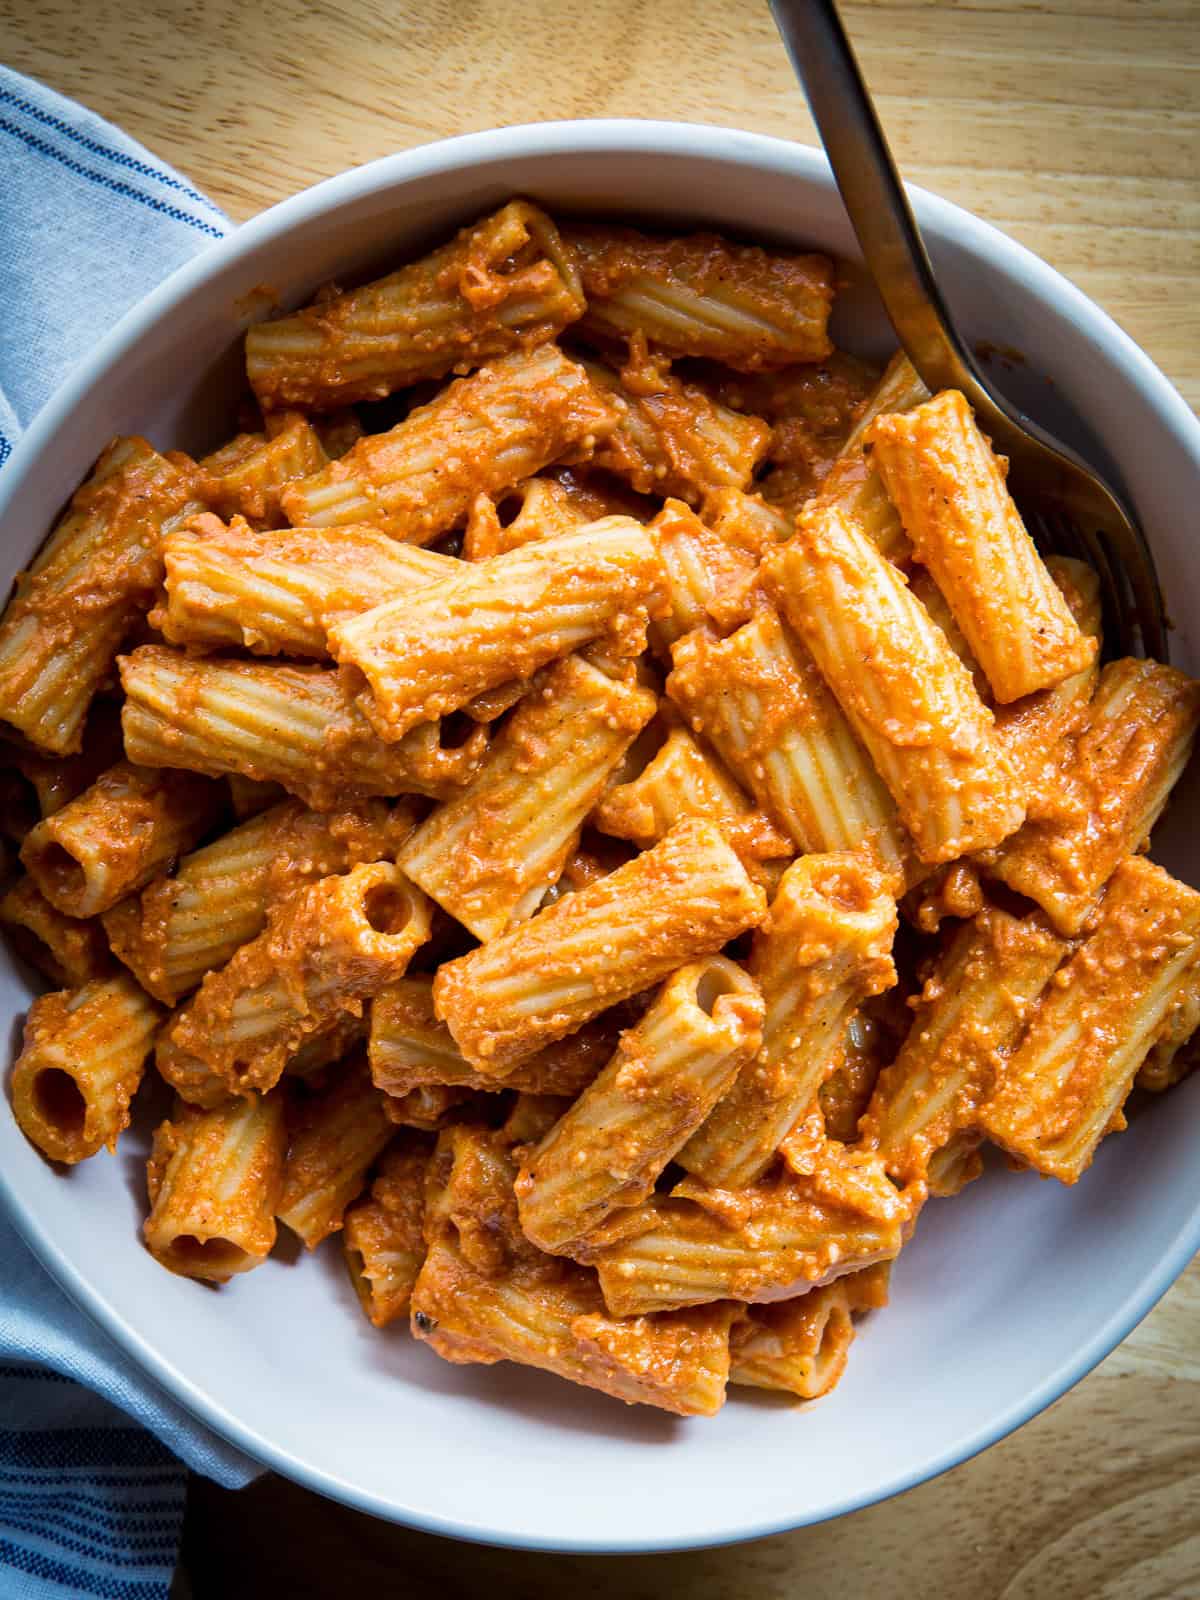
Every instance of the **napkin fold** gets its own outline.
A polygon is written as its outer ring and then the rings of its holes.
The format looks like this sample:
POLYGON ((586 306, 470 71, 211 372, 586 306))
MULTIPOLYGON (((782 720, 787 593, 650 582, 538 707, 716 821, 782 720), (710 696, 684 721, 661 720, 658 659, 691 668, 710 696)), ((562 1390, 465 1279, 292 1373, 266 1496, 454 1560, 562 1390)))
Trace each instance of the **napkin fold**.
MULTIPOLYGON (((7 1600, 30 1600, 95 1595, 110 1600, 157 1600, 168 1595, 182 1526, 187 1467, 230 1487, 242 1486, 263 1470, 258 1464, 211 1433, 133 1364, 101 1330, 66 1297, 35 1260, 7 1218, 0 1212, 0 1594, 7 1600)), ((101 118, 28 78, 0 66, 0 472, 33 417, 79 360, 123 314, 174 269, 230 230, 232 224, 215 205, 162 162, 101 118)))

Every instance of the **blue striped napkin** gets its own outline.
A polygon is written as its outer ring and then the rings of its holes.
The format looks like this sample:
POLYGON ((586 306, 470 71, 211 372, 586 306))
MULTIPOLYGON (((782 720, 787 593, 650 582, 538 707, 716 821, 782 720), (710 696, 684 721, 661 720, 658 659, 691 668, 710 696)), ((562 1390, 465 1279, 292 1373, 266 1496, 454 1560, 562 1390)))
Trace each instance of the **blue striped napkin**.
MULTIPOLYGON (((115 1344, 61 1293, 0 1213, 0 1600, 62 1600, 62 1596, 100 1596, 110 1600, 158 1600, 168 1594, 182 1524, 187 1466, 233 1488, 249 1482, 262 1468, 206 1430, 124 1356, 115 1344)), ((210 201, 133 141, 84 108, 0 66, 0 470, 38 409, 100 335, 166 275, 232 226, 210 201)))

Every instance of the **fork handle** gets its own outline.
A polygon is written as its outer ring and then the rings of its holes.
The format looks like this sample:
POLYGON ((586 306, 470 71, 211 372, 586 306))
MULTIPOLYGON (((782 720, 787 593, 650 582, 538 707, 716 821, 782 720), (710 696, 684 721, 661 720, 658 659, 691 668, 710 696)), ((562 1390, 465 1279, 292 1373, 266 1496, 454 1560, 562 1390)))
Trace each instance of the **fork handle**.
POLYGON ((833 0, 771 0, 773 14, 808 100, 846 208, 890 320, 915 369, 930 389, 958 388, 965 394, 987 431, 997 407, 977 376, 970 354, 953 325, 876 113, 833 0))

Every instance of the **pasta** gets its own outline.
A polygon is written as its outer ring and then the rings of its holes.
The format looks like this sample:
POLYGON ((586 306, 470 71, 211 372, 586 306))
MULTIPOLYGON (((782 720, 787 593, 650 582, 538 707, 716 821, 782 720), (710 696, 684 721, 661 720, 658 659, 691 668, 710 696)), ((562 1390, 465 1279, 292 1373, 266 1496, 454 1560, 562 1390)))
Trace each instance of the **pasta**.
POLYGON ((124 634, 138 613, 148 609, 161 576, 160 540, 173 524, 204 507, 194 499, 198 476, 187 458, 160 456, 143 438, 115 439, 28 570, 21 578, 0 622, 0 718, 40 749, 60 756, 81 750, 83 725, 94 694, 109 673, 124 634))
POLYGON ((644 990, 690 960, 714 951, 760 920, 765 899, 717 828, 708 822, 683 821, 650 851, 545 909, 528 922, 440 968, 434 984, 434 1003, 465 1057, 483 1073, 501 1078, 528 1058, 614 1004, 644 990))
POLYGON ((600 225, 575 225, 565 235, 578 255, 587 311, 585 326, 607 335, 647 341, 671 356, 706 356, 744 372, 825 358, 832 352, 826 326, 833 297, 832 264, 824 257, 734 245, 710 233, 681 238, 657 239, 631 229, 600 225))
POLYGON ((620 410, 594 386, 586 371, 550 343, 510 354, 457 381, 386 434, 365 436, 336 462, 282 490, 281 501, 288 519, 297 525, 338 526, 365 523, 406 542, 427 545, 463 518, 477 494, 494 495, 515 485, 567 453, 586 460, 619 422, 620 410))
POLYGON ((326 1089, 317 1092, 305 1103, 292 1129, 276 1214, 310 1251, 342 1225, 346 1207, 362 1193, 368 1170, 392 1138, 393 1126, 385 1111, 383 1097, 373 1083, 365 1059, 348 1065, 326 1089))
POLYGON ((513 201, 427 256, 357 290, 322 300, 317 306, 250 328, 246 341, 247 373, 263 406, 304 405, 324 411, 347 402, 380 398, 405 385, 478 366, 483 361, 551 339, 586 309, 574 258, 562 243, 554 223, 545 213, 525 201, 513 201))
POLYGON ((1113 873, 1088 936, 1072 956, 1039 1007, 1020 1046, 1004 1066, 995 1089, 981 1109, 980 1126, 990 1139, 1037 1171, 1071 1185, 1078 1180, 1106 1132, 1125 1127, 1122 1109, 1136 1074, 1172 1013, 1200 952, 1200 895, 1142 858, 1131 855, 1113 873))
POLYGON ((165 601, 150 617, 170 644, 209 650, 243 648, 257 655, 282 655, 321 661, 329 659, 327 628, 336 622, 357 615, 394 596, 451 574, 458 564, 453 558, 400 543, 371 528, 342 527, 335 530, 297 528, 257 532, 236 514, 228 526, 206 513, 164 539, 165 601))
POLYGON ((646 619, 661 606, 662 569, 655 545, 642 526, 627 518, 606 518, 577 531, 532 544, 482 562, 465 564, 454 575, 332 627, 330 642, 365 717, 383 740, 395 741, 421 723, 464 706, 477 695, 515 679, 527 678, 542 666, 600 638, 629 643, 625 654, 639 653, 646 619))
POLYGON ((295 890, 270 908, 263 933, 239 949, 225 967, 207 977, 194 997, 177 1013, 160 1047, 204 1062, 236 1092, 269 1090, 278 1081, 289 1057, 309 1038, 335 1023, 342 1013, 360 1015, 364 1001, 404 972, 413 954, 429 935, 428 903, 392 864, 382 863, 360 865, 343 875, 332 875, 295 890))
POLYGON ((228 803, 224 786, 189 772, 152 769, 122 761, 100 776, 89 788, 30 831, 21 849, 22 862, 45 898, 62 913, 78 918, 92 917, 110 909, 120 899, 143 886, 180 853, 187 850, 221 821, 228 803))
POLYGON ((223 966, 239 948, 262 933, 270 905, 301 884, 363 863, 393 858, 415 823, 411 809, 402 801, 391 807, 377 799, 325 813, 312 812, 295 800, 282 801, 182 859, 173 874, 164 875, 108 912, 102 921, 112 950, 149 993, 171 1005, 197 986, 208 972, 223 966))
POLYGON ((605 1221, 613 1211, 645 1200, 659 1175, 753 1057, 762 1040, 763 1001, 753 978, 733 963, 717 956, 679 969, 663 987, 640 1024, 623 1035, 613 1058, 527 1157, 516 1182, 520 1222, 527 1239, 545 1251, 570 1254, 572 1243, 605 1221))
POLYGON ((821 852, 870 848, 899 880, 911 848, 898 822, 895 805, 803 644, 788 631, 773 608, 762 604, 750 621, 723 640, 700 628, 684 637, 675 647, 667 689, 697 735, 709 739, 734 774, 799 850, 821 852))
POLYGON ((730 1332, 730 1384, 785 1391, 803 1400, 816 1399, 831 1391, 843 1377, 855 1333, 853 1316, 887 1305, 888 1264, 857 1271, 802 1296, 772 1305, 750 1307, 730 1332))
POLYGON ((1200 719, 1200 685, 1174 669, 1155 662, 1127 659, 1109 663, 1101 672, 1081 729, 1070 743, 1054 784, 1052 808, 1028 824, 984 863, 986 872, 1040 904, 1060 933, 1078 933, 1101 890, 1122 859, 1143 845, 1189 759, 1200 719))
POLYGON ((837 510, 824 510, 803 515, 793 539, 770 554, 764 564, 765 585, 787 620, 805 640, 825 678, 890 791, 922 861, 934 864, 998 843, 1017 829, 1025 814, 1012 769, 995 739, 993 721, 961 663, 896 571, 852 520, 837 510))
POLYGON ((22 1048, 13 1070, 12 1093, 14 1114, 26 1137, 52 1159, 74 1165, 105 1147, 114 1152, 119 1134, 129 1123, 129 1104, 140 1082, 160 1019, 160 1009, 125 975, 107 979, 94 979, 78 988, 43 995, 35 1001, 26 1020, 22 1048))
POLYGON ((443 747, 439 725, 429 721, 398 743, 384 744, 343 688, 334 669, 214 658, 193 658, 159 646, 146 644, 120 660, 121 681, 127 696, 122 716, 127 756, 140 765, 178 767, 215 776, 231 773, 258 780, 277 782, 318 810, 331 810, 344 801, 407 793, 444 796, 468 781, 477 769, 488 741, 485 728, 475 728, 464 743, 443 747))
POLYGON ((368 1193, 345 1210, 343 1226, 343 1250, 350 1278, 366 1317, 377 1328, 388 1326, 408 1312, 413 1290, 426 1253, 423 1226, 426 1177, 432 1143, 419 1133, 399 1134, 386 1149, 368 1193))
POLYGON ((143 1228, 147 1249, 165 1268, 179 1275, 220 1283, 263 1264, 276 1240, 275 1212, 283 1178, 286 1143, 285 1109, 281 1098, 249 1096, 207 1111, 182 1105, 156 1130, 147 1176, 151 1210, 143 1228))
POLYGON ((964 395, 929 392, 902 352, 884 370, 831 344, 835 264, 819 254, 556 219, 516 198, 366 283, 337 286, 248 330, 238 432, 196 460, 133 437, 111 442, 0 615, 0 929, 53 991, 33 998, 9 1081, 13 1113, 36 1158, 72 1165, 109 1150, 133 1161, 155 1091, 175 1092, 146 1162, 145 1247, 170 1272, 220 1285, 268 1261, 279 1234, 341 1261, 364 1319, 455 1363, 513 1361, 682 1418, 711 1416, 742 1385, 810 1402, 834 1388, 929 1199, 953 1197, 982 1174, 989 1142, 1018 1167, 1074 1184, 1112 1133, 1200 1060, 1200 895, 1144 856, 1200 725, 1200 682, 1153 660, 1101 661, 1100 577, 1083 562, 1037 551, 964 395))
POLYGON ((785 870, 767 916, 756 931, 746 965, 762 991, 765 1007, 761 1047, 678 1156, 679 1164, 711 1185, 742 1190, 763 1175, 789 1131, 810 1107, 839 1057, 851 1017, 865 998, 883 991, 897 980, 890 952, 896 928, 896 906, 881 872, 866 858, 849 855, 805 855, 785 870))
POLYGON ((568 656, 535 682, 491 747, 473 783, 431 815, 406 842, 399 860, 412 880, 477 937, 486 941, 534 914, 546 890, 557 880, 612 769, 657 709, 657 697, 635 684, 616 682, 578 656, 568 656))

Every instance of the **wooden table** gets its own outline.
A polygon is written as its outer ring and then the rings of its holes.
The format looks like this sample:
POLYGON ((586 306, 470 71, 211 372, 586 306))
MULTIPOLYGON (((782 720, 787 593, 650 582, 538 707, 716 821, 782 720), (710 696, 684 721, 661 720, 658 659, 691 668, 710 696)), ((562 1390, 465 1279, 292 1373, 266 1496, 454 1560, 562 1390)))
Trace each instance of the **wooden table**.
MULTIPOLYGON (((722 123, 816 142, 767 14, 759 0, 473 0, 141 0, 0 0, 0 59, 80 98, 175 163, 239 219, 321 177, 385 153, 455 132, 548 117, 645 115, 722 123)), ((369 1521, 271 1478, 238 1497, 197 1485, 187 1529, 187 1563, 199 1595, 295 1597, 417 1592, 430 1582, 449 1595, 639 1597, 667 1594, 702 1600, 924 1595, 946 1600, 1038 1597, 1139 1600, 1200 1595, 1200 1263, 1194 1265, 1154 1313, 1093 1375, 1043 1416, 978 1459, 899 1499, 831 1524, 719 1552, 652 1558, 545 1558, 462 1547, 369 1521)), ((1072 278, 1120 321, 1194 404, 1200 403, 1200 0, 930 0, 877 0, 844 9, 901 165, 909 176, 1000 225, 1072 278)))

